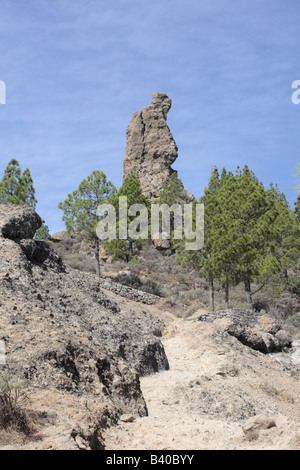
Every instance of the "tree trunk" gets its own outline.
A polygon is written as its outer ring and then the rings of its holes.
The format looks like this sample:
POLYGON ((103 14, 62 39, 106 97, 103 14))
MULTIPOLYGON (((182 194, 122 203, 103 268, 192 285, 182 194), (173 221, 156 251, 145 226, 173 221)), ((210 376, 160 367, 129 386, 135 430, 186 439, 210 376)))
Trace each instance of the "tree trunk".
POLYGON ((247 279, 244 283, 245 287, 246 301, 247 303, 252 305, 252 298, 251 287, 251 283, 249 279, 247 279))
POLYGON ((99 278, 100 276, 100 264, 99 247, 99 241, 97 237, 95 240, 95 253, 96 269, 96 273, 99 278))
POLYGON ((225 309, 229 309, 229 285, 228 280, 226 277, 225 290, 225 309))
POLYGON ((285 284, 285 288, 288 289, 288 282, 289 284, 288 273, 286 266, 283 270, 283 275, 285 284))
POLYGON ((210 277, 209 280, 210 299, 210 310, 211 312, 215 312, 214 294, 214 282, 212 277, 210 277))
POLYGON ((130 261, 133 257, 133 240, 129 239, 129 252, 128 261, 130 261))

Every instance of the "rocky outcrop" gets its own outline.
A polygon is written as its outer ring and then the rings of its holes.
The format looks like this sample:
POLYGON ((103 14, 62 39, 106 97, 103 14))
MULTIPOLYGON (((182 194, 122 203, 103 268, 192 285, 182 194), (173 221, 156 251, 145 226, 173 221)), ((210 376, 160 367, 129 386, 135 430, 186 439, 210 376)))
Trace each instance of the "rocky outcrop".
POLYGON ((246 323, 234 320, 228 325, 227 332, 238 339, 243 344, 255 350, 257 350, 265 354, 282 351, 283 350, 290 347, 292 343, 291 338, 287 333, 282 330, 280 325, 273 320, 262 317, 256 321, 246 323))
POLYGON ((172 238, 168 238, 168 234, 166 232, 162 232, 160 233, 154 234, 153 237, 152 242, 155 248, 164 255, 170 255, 174 253, 175 252, 172 238))
MULTIPOLYGON (((127 134, 126 156, 124 160, 124 180, 129 173, 134 171, 138 173, 143 193, 149 199, 153 200, 157 199, 164 184, 170 177, 174 171, 171 166, 178 157, 178 149, 173 137, 167 124, 167 115, 171 107, 171 100, 166 94, 156 92, 152 94, 152 101, 151 105, 144 107, 140 113, 134 112, 127 130, 127 134)), ((186 202, 190 202, 194 199, 192 195, 185 191, 184 195, 186 202)))
MULTIPOLYGON (((33 208, 23 205, 18 206, 8 203, 0 204, 0 237, 3 239, 7 239, 7 242, 2 241, 2 251, 6 248, 8 248, 8 257, 13 251, 13 247, 10 251, 9 246, 14 247, 8 240, 12 241, 18 245, 29 261, 39 263, 43 263, 47 260, 48 265, 60 270, 64 272, 64 269, 61 257, 51 250, 47 242, 35 240, 33 238, 36 232, 42 226, 42 220, 33 208)), ((19 266, 31 270, 30 264, 22 263, 19 266)))
POLYGON ((5 203, 0 205, 0 233, 2 237, 14 240, 17 239, 28 239, 33 238, 38 228, 40 228, 42 221, 39 215, 32 208, 25 205, 17 206, 9 203, 5 203))
POLYGON ((19 243, 22 250, 25 254, 28 260, 37 262, 42 263, 47 260, 49 256, 51 251, 49 245, 45 242, 41 241, 37 241, 30 239, 22 239, 19 243))
POLYGON ((38 227, 39 218, 33 211, 23 207, 12 207, 11 216, 6 207, 0 206, 0 225, 2 232, 0 239, 0 298, 1 338, 5 340, 6 351, 12 362, 12 374, 17 373, 14 368, 15 364, 23 379, 27 380, 30 387, 46 390, 56 390, 61 393, 72 393, 79 397, 95 401, 99 406, 108 408, 114 420, 127 413, 136 416, 143 416, 147 414, 147 408, 140 386, 140 375, 168 368, 168 361, 162 344, 156 333, 163 328, 163 323, 144 310, 147 306, 137 304, 134 310, 122 303, 122 297, 117 297, 118 302, 109 298, 102 290, 102 282, 96 277, 68 268, 67 272, 58 256, 45 244, 29 239, 38 227), (26 222, 21 229, 17 226, 22 221, 26 222))
POLYGON ((99 282, 102 287, 106 290, 108 290, 131 300, 149 305, 153 305, 160 301, 162 298, 153 294, 132 288, 123 284, 109 281, 105 279, 100 279, 99 282))
POLYGON ((251 311, 240 309, 230 309, 212 313, 204 314, 198 317, 198 320, 211 322, 222 319, 222 328, 230 335, 238 339, 242 344, 265 354, 279 352, 291 347, 292 341, 290 336, 277 321, 269 317, 251 311))

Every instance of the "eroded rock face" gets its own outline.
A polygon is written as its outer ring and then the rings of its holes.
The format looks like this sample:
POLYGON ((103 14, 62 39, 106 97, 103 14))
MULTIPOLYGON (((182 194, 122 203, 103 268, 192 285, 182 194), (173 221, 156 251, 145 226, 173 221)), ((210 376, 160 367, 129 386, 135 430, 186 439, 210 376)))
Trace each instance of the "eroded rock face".
POLYGON ((42 263, 47 260, 49 256, 51 251, 49 246, 46 242, 42 241, 36 241, 32 239, 23 239, 19 241, 20 246, 22 250, 25 254, 28 260, 37 262, 42 263))
POLYGON ((168 363, 163 346, 155 332, 161 328, 161 322, 138 306, 133 310, 122 304, 122 297, 117 297, 117 301, 111 300, 103 290, 101 281, 96 276, 85 274, 69 268, 67 273, 60 257, 53 252, 45 242, 36 241, 31 238, 37 229, 40 218, 33 210, 22 206, 13 206, 9 213, 6 205, 0 205, 0 275, 0 301, 1 335, 5 340, 7 353, 30 386, 74 394, 78 397, 87 396, 97 403, 109 408, 111 416, 115 419, 126 412, 136 416, 143 416, 147 414, 147 407, 140 386, 139 376, 168 368, 168 363))
POLYGON ((275 319, 261 315, 255 312, 236 308, 202 315, 197 318, 201 321, 207 321, 209 322, 222 320, 221 326, 227 333, 236 338, 244 345, 261 352, 265 354, 279 352, 291 347, 292 341, 290 336, 275 319))
POLYGON ((282 351, 286 348, 290 348, 292 343, 291 338, 288 333, 281 329, 281 327, 275 320, 261 316, 258 316, 257 318, 251 321, 243 321, 233 318, 228 327, 227 332, 231 335, 237 338, 240 342, 253 349, 260 351, 265 354, 282 351))
MULTIPOLYGON (((138 173, 143 193, 148 198, 152 200, 157 199, 164 184, 170 177, 174 171, 171 166, 178 157, 178 149, 166 121, 172 103, 170 99, 166 94, 156 92, 152 94, 152 101, 151 105, 144 107, 140 113, 134 112, 127 130, 127 135, 126 156, 124 160, 124 180, 132 170, 138 173)), ((193 196, 186 192, 186 202, 193 201, 193 196)))
MULTIPOLYGON (((56 260, 59 263, 58 257, 52 251, 47 243, 43 241, 37 241, 33 239, 36 232, 42 225, 42 220, 33 208, 29 207, 26 205, 16 205, 7 203, 0 205, 0 237, 11 240, 18 244, 28 260, 33 262, 44 263, 49 257, 56 260)), ((4 245, 2 242, 2 249, 4 249, 4 245)))

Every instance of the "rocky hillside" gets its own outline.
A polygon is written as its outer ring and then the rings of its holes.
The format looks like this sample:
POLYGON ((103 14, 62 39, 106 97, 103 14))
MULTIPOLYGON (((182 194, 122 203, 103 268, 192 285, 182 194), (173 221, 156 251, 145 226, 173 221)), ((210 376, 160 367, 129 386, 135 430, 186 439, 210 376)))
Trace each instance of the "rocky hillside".
MULTIPOLYGON (((47 243, 33 240, 34 233, 42 221, 31 208, 6 204, 0 206, 0 299, 1 337, 5 342, 8 362, 7 368, 15 374, 18 369, 21 378, 26 380, 30 393, 35 397, 33 402, 43 400, 43 394, 61 397, 66 401, 68 396, 78 409, 85 407, 87 402, 92 402, 91 409, 97 408, 99 421, 86 435, 74 421, 75 431, 63 437, 70 440, 67 446, 76 444, 73 438, 80 434, 86 437, 87 445, 103 421, 116 422, 122 415, 130 413, 135 416, 147 415, 147 407, 140 388, 139 377, 169 367, 160 338, 164 322, 149 311, 143 303, 134 303, 134 309, 124 303, 117 302, 104 293, 98 279, 71 269, 66 270, 59 256, 50 249, 47 243)), ((55 411, 57 421, 61 419, 56 406, 54 411, 43 409, 37 411, 47 423, 55 411)), ((101 446, 101 432, 92 446, 101 446)), ((84 412, 85 422, 90 413, 84 412)))
MULTIPOLYGON (((128 263, 121 261, 114 263, 101 246, 101 275, 106 281, 115 280, 120 284, 132 286, 136 289, 158 295, 164 304, 164 310, 170 310, 178 316, 187 318, 195 313, 200 308, 209 308, 209 284, 205 279, 200 277, 198 272, 184 268, 176 260, 176 253, 166 256, 164 251, 156 249, 152 244, 148 243, 135 256, 134 262, 128 263)), ((253 291, 258 290, 253 297, 253 307, 259 311, 265 311, 273 317, 285 320, 286 327, 300 335, 300 298, 298 292, 275 292, 272 283, 265 285, 264 289, 259 290, 259 286, 253 285, 253 291)), ((52 235, 49 243, 53 250, 61 256, 66 266, 88 273, 95 273, 94 248, 81 238, 79 234, 62 231, 52 235)), ((246 301, 244 284, 230 288, 230 307, 248 309, 249 305, 246 301)), ((219 283, 215 281, 215 300, 216 310, 224 309, 224 289, 219 283)))
POLYGON ((246 449, 257 448, 298 449, 300 434, 300 408, 299 351, 282 324, 266 316, 239 309, 221 311, 213 315, 203 308, 187 319, 177 317, 164 298, 138 290, 138 286, 122 284, 112 277, 100 279, 64 265, 61 258, 47 243, 32 238, 42 219, 31 208, 6 204, 0 206, 0 340, 5 343, 7 364, 0 366, 0 400, 6 372, 10 374, 10 391, 13 395, 19 383, 22 390, 16 408, 18 420, 11 425, 3 419, 5 413, 0 401, 0 449, 96 449, 246 449))

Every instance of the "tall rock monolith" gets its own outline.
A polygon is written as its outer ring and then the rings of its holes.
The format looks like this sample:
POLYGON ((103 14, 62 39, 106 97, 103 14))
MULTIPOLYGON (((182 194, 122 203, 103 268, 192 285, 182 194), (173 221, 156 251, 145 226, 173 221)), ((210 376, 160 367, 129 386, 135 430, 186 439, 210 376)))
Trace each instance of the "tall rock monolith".
MULTIPOLYGON (((171 100, 166 94, 155 92, 152 95, 152 104, 144 107, 140 113, 134 112, 128 126, 126 135, 127 139, 126 152, 126 156, 124 160, 124 170, 123 181, 132 170, 138 174, 143 194, 149 199, 153 201, 159 197, 159 193, 174 171, 171 166, 178 157, 178 149, 167 123, 167 116, 172 104, 171 100)), ((190 202, 194 199, 193 195, 185 191, 184 196, 185 202, 190 202)))

